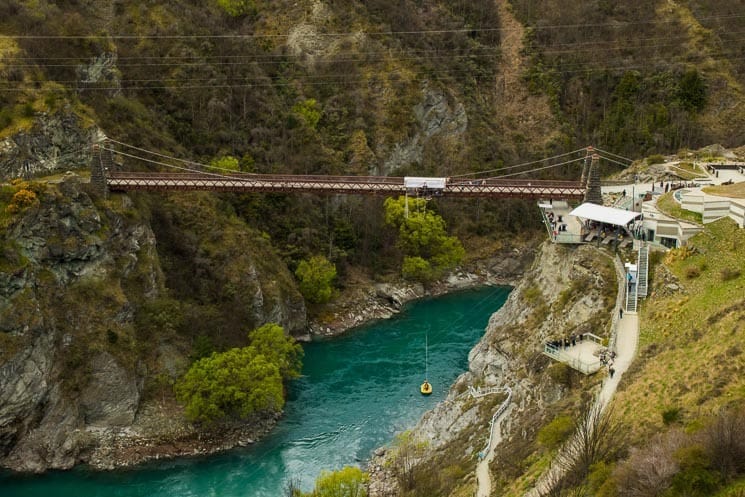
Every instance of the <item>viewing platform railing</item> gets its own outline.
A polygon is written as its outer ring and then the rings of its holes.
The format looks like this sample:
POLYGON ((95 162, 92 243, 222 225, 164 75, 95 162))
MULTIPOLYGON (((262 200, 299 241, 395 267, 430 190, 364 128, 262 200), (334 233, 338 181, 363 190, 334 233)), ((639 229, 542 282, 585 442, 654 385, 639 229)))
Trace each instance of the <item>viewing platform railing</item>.
MULTIPOLYGON (((543 353, 548 356, 573 368, 585 374, 592 374, 596 372, 603 366, 599 356, 596 360, 588 361, 565 352, 564 348, 547 342, 544 345, 543 353)), ((603 339, 591 333, 584 333, 584 339, 593 341, 604 348, 603 339)))

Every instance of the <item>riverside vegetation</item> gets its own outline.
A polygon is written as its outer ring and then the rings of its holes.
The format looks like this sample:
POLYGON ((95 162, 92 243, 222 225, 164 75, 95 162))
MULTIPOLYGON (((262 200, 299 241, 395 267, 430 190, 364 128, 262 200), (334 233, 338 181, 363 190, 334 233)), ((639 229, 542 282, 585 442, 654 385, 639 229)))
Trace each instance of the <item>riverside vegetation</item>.
MULTIPOLYGON (((205 2, 7 1, 0 5, 0 172, 5 180, 87 167, 89 144, 103 132, 127 144, 201 162, 215 168, 272 173, 454 175, 544 157, 593 142, 630 156, 673 152, 710 143, 738 146, 745 140, 739 2, 376 1, 366 3, 215 0, 205 2)), ((530 246, 540 220, 528 202, 437 199, 426 206, 429 237, 424 245, 401 222, 387 223, 382 200, 304 196, 183 194, 98 197, 74 174, 50 182, 5 183, 0 191, 0 400, 20 392, 13 404, 0 404, 0 454, 4 466, 35 472, 102 459, 98 427, 126 445, 127 428, 163 447, 176 439, 190 442, 203 437, 186 420, 172 387, 191 365, 246 346, 246 331, 273 322, 301 336, 310 317, 323 315, 325 302, 371 281, 396 281, 401 273, 430 285, 448 266, 530 246)), ((615 410, 631 432, 629 439, 645 455, 644 440, 654 430, 721 426, 734 419, 719 407, 740 408, 738 233, 710 227, 696 242, 697 251, 655 268, 659 293, 646 304, 641 360, 618 397, 633 408, 615 410), (707 373, 711 382, 689 378, 680 368, 707 373), (658 378, 675 378, 679 382, 662 389, 658 378), (727 348, 707 342, 707 336, 718 335, 727 348), (652 381, 643 379, 653 364, 659 367, 652 381), (708 307, 693 309, 699 294, 708 307)), ((540 272, 513 299, 525 298, 524 317, 489 333, 476 363, 485 368, 483 357, 512 360, 524 372, 506 377, 535 386, 533 401, 525 400, 504 445, 515 457, 497 456, 492 468, 497 492, 518 495, 548 463, 567 431, 565 417, 576 418, 594 382, 533 354, 528 332, 521 347, 508 336, 550 327, 584 304, 598 307, 567 327, 603 328, 612 291, 582 271, 564 286, 540 272), (560 300, 539 290, 543 281, 555 281, 560 300), (541 426, 559 418, 540 438, 541 426)), ((704 440, 712 428, 701 428, 698 435, 667 435, 648 450, 671 447, 663 491, 694 494, 734 485, 739 470, 716 467, 718 457, 704 440)), ((406 492, 432 495, 467 495, 471 462, 464 456, 480 430, 462 430, 445 449, 430 448, 428 460, 444 469, 429 487, 412 485, 406 492)), ((633 461, 623 448, 559 492, 613 495, 633 461)), ((543 248, 539 254, 556 265, 591 267, 612 282, 612 271, 604 263, 594 267, 580 250, 558 256, 543 248)), ((464 407, 474 425, 488 417, 495 397, 464 407)), ((560 169, 544 174, 576 178, 575 171, 560 169)), ((496 380, 474 369, 472 381, 496 380)), ((221 421, 222 436, 236 427, 221 421)), ((227 403, 225 409, 241 413, 239 404, 227 403)))

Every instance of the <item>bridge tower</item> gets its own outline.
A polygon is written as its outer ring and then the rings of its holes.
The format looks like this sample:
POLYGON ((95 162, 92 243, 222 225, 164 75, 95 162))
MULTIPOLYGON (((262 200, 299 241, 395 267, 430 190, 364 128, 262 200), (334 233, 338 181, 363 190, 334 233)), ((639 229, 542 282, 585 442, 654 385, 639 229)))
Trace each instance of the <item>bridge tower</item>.
POLYGON ((601 205, 603 204, 602 199, 601 182, 599 168, 599 154, 593 154, 588 176, 587 180, 587 184, 584 201, 601 205))
POLYGON ((100 144, 97 143, 92 145, 91 170, 91 177, 90 182, 95 192, 104 198, 108 198, 108 187, 106 179, 106 175, 113 163, 110 151, 100 144))
POLYGON ((591 158, 593 154, 593 146, 588 146, 586 150, 586 155, 580 181, 581 184, 586 184, 588 177, 588 173, 590 168, 591 158))

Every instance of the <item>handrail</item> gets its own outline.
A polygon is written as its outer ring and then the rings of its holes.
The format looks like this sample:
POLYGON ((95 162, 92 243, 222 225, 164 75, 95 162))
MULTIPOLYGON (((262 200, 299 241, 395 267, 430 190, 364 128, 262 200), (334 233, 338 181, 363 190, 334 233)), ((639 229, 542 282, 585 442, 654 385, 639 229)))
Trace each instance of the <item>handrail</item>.
POLYGON ((483 390, 482 387, 475 388, 469 385, 468 392, 472 398, 480 398, 490 394, 499 393, 504 392, 504 387, 489 387, 483 390))
POLYGON ((496 420, 502 415, 509 405, 511 401, 512 395, 512 389, 508 386, 503 386, 503 390, 507 392, 508 394, 507 398, 502 403, 492 417, 490 422, 490 426, 489 437, 486 446, 483 451, 479 452, 479 458, 483 459, 488 452, 491 445, 491 441, 493 437, 493 432, 496 420))
MULTIPOLYGON (((594 373, 600 369, 602 365, 600 359, 591 362, 587 362, 577 358, 573 357, 554 346, 547 343, 544 346, 544 354, 570 366, 571 367, 585 374, 590 374, 594 373)), ((593 335, 595 338, 596 343, 602 344, 602 339, 593 335)))
POLYGON ((623 263, 618 254, 617 253, 614 259, 614 264, 616 272, 618 286, 616 303, 613 311, 609 333, 609 342, 608 349, 614 352, 615 346, 616 338, 620 315, 621 306, 628 307, 623 305, 625 299, 627 302, 626 281, 625 272, 623 267, 623 263))

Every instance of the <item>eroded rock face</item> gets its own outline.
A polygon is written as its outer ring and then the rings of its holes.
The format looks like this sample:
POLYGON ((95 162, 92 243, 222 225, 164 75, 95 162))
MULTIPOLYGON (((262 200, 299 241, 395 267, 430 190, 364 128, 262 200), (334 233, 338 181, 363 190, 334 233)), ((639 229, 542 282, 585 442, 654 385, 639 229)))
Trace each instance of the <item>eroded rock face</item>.
POLYGON ((143 375, 135 366, 124 367, 109 351, 90 352, 96 348, 106 348, 100 336, 109 336, 112 350, 116 339, 131 336, 134 317, 131 304, 121 288, 136 273, 139 292, 156 296, 164 288, 152 232, 140 219, 128 220, 117 210, 97 208, 79 177, 70 174, 57 186, 40 187, 38 203, 17 214, 2 236, 8 262, 0 278, 0 332, 9 349, 0 354, 0 464, 20 471, 42 471, 49 468, 68 468, 80 461, 92 440, 81 431, 86 425, 122 426, 133 421, 142 393, 143 375))
POLYGON ((29 129, 10 136, 0 141, 0 179, 9 179, 87 167, 90 159, 90 145, 103 136, 97 127, 86 127, 78 116, 70 110, 64 110, 53 114, 38 114, 34 116, 34 125, 29 129))
MULTIPOLYGON (((543 340, 578 332, 589 322, 597 322, 599 315, 610 317, 616 285, 615 275, 606 253, 591 246, 569 248, 546 242, 538 252, 531 268, 515 287, 502 308, 491 317, 483 338, 469 353, 469 371, 460 376, 450 390, 446 399, 424 415, 412 431, 414 438, 427 443, 427 449, 419 463, 425 467, 444 452, 454 461, 460 458, 473 462, 477 453, 484 448, 491 417, 507 396, 499 387, 509 386, 512 390, 510 414, 501 424, 503 439, 507 444, 512 436, 518 439, 536 430, 545 407, 566 397, 566 387, 553 381, 547 373, 550 362, 541 352, 543 340), (486 392, 489 387, 495 387, 495 393, 474 397, 468 389, 475 386, 486 392)), ((384 463, 384 457, 373 461, 370 497, 381 497, 396 486, 396 480, 384 463)), ((513 268, 526 265, 530 259, 524 258, 498 265, 509 273, 513 268)), ((604 335, 605 330, 592 329, 597 334, 604 335)))
POLYGON ((379 156, 387 156, 379 174, 388 175, 400 168, 413 163, 421 162, 426 142, 435 137, 460 137, 466 130, 468 123, 468 118, 464 105, 459 102, 450 102, 445 94, 441 90, 432 88, 425 84, 422 89, 422 100, 413 110, 420 128, 419 132, 405 142, 395 144, 387 154, 380 151, 379 156))
POLYGON ((50 468, 61 469, 69 469, 81 460, 81 455, 92 441, 81 430, 84 424, 77 406, 69 401, 66 394, 62 391, 61 385, 57 384, 49 389, 47 402, 37 407, 34 422, 29 424, 24 432, 19 434, 18 442, 12 448, 6 458, 2 461, 3 465, 16 471, 31 472, 42 472, 50 468))
POLYGON ((50 389, 49 381, 54 357, 54 349, 52 337, 48 335, 41 335, 28 347, 0 367, 0 455, 7 455, 27 428, 27 424, 32 421, 35 413, 48 398, 50 389))
POLYGON ((133 422, 138 408, 142 386, 142 378, 138 378, 137 374, 122 367, 110 353, 102 352, 94 357, 90 363, 91 373, 91 378, 81 394, 80 403, 86 425, 120 426, 127 426, 133 422))

